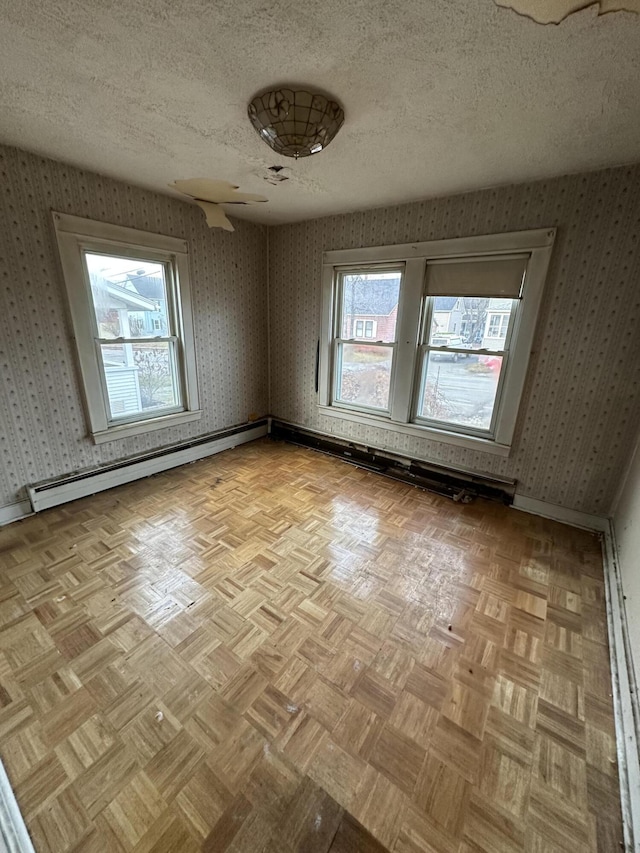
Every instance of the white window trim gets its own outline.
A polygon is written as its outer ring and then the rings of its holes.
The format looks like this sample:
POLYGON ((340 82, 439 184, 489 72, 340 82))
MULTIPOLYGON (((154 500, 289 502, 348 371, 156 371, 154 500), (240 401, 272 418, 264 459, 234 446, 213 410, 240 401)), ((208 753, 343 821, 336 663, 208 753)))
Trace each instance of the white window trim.
POLYGON ((544 286, 556 234, 555 228, 551 228, 399 245, 331 251, 323 253, 321 330, 318 384, 318 401, 320 414, 441 442, 470 448, 502 456, 509 456, 532 346, 544 286), (418 338, 427 261, 439 258, 508 254, 524 251, 529 253, 523 296, 514 315, 512 335, 515 341, 503 387, 493 439, 413 423, 411 407, 417 367, 416 349, 418 338), (360 412, 331 401, 333 319, 336 272, 340 267, 376 265, 391 262, 403 264, 404 269, 397 323, 397 344, 394 371, 396 378, 390 413, 360 412))
POLYGON ((52 212, 67 293, 74 337, 77 350, 89 431, 95 444, 99 444, 197 420, 202 416, 199 403, 189 272, 188 244, 185 240, 61 213, 52 212), (86 248, 97 251, 139 250, 144 253, 152 253, 153 257, 172 264, 176 279, 179 336, 182 344, 183 388, 183 411, 122 423, 110 423, 90 320, 94 310, 86 283, 82 252, 86 248))

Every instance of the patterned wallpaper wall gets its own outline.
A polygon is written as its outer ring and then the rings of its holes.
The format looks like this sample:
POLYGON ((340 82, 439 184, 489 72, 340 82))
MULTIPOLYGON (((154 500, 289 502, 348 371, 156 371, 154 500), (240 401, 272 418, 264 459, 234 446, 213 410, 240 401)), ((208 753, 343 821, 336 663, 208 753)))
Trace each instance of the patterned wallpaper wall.
POLYGON ((267 239, 265 227, 237 221, 235 234, 209 229, 199 208, 186 203, 85 172, 11 148, 0 146, 0 507, 24 498, 25 484, 111 461, 246 421, 251 412, 262 416, 268 412, 267 337, 267 239), (190 249, 196 343, 202 419, 189 424, 96 446, 87 438, 57 250, 50 209, 187 239, 190 249))
POLYGON ((281 418, 378 447, 387 447, 413 456, 518 478, 519 493, 587 512, 607 513, 640 422, 640 165, 269 228, 238 221, 235 234, 208 229, 198 208, 172 198, 136 188, 0 145, 0 507, 24 498, 24 484, 86 468, 246 421, 249 414, 268 412, 266 240, 270 256, 271 413, 281 418), (558 234, 512 452, 508 459, 318 415, 314 385, 316 344, 319 326, 321 253, 326 250, 493 233, 557 225, 558 234), (50 209, 185 238, 190 244, 202 421, 95 447, 87 437, 50 209))
POLYGON ((633 166, 326 218, 270 229, 271 411, 274 416, 380 448, 386 447, 415 457, 518 478, 518 493, 585 512, 608 513, 632 446, 640 417, 640 166, 633 166), (318 415, 314 382, 316 347, 319 329, 321 255, 323 251, 504 232, 557 225, 558 232, 511 456, 505 458, 318 415))

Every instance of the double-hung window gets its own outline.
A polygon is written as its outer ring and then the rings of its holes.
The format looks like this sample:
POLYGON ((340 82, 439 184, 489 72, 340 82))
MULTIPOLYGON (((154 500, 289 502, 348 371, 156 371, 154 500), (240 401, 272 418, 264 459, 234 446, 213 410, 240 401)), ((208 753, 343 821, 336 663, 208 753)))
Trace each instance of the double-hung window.
POLYGON ((190 297, 187 243, 182 240, 57 213, 53 213, 79 361, 90 432, 96 444, 200 418, 190 297))
POLYGON ((328 252, 323 259, 323 304, 319 380, 319 401, 322 414, 507 455, 511 444, 555 232, 547 229, 417 244, 328 252), (370 316, 376 335, 367 336, 365 316, 370 316))
POLYGON ((388 411, 391 376, 396 342, 396 318, 402 270, 380 267, 372 271, 362 270, 341 270, 337 272, 336 287, 336 319, 337 323, 335 345, 336 369, 335 400, 356 409, 388 411), (374 320, 353 319, 356 315, 376 311, 379 316, 388 315, 388 323, 380 323, 380 340, 373 341, 374 320))

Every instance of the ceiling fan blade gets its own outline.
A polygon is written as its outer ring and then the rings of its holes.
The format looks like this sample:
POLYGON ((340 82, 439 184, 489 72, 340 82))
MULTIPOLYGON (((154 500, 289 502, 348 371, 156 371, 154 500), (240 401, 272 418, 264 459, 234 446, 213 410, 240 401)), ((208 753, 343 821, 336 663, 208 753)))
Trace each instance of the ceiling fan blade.
POLYGON ((249 204, 269 201, 266 197, 254 194, 236 192, 238 193, 234 193, 234 197, 223 203, 234 203, 249 204))
POLYGON ((227 203, 247 203, 268 201, 265 197, 247 193, 238 193, 236 185, 225 181, 205 178, 196 178, 194 179, 178 180, 169 185, 171 187, 187 195, 216 204, 227 203))
POLYGON ((197 199, 195 199, 195 203, 204 211, 206 217, 206 221, 210 228, 218 227, 231 232, 235 230, 231 222, 227 217, 223 208, 217 204, 197 199))

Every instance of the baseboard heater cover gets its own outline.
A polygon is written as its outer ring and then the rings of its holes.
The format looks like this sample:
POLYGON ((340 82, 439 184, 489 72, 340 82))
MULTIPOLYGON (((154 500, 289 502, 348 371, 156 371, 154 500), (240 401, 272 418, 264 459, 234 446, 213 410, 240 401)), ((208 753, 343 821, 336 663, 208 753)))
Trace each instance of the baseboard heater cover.
POLYGON ((508 505, 512 503, 516 485, 516 481, 473 472, 456 470, 363 445, 353 443, 334 436, 329 436, 272 418, 270 438, 311 448, 338 457, 358 466, 463 502, 468 502, 476 497, 499 501, 508 505))
POLYGON ((206 457, 265 436, 268 432, 267 420, 263 419, 224 430, 186 442, 159 449, 153 452, 90 470, 28 486, 27 490, 34 512, 39 511, 89 495, 206 457))

